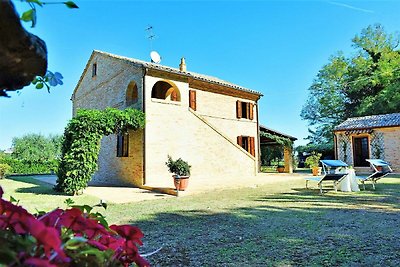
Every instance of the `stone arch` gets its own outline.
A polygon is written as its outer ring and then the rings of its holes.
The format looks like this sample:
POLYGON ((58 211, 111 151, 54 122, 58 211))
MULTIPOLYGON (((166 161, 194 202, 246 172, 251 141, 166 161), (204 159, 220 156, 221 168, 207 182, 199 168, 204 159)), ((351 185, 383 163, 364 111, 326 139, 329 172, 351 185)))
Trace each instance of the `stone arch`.
POLYGON ((176 101, 180 102, 181 100, 181 96, 180 92, 178 88, 174 83, 170 81, 163 80, 155 83, 152 89, 151 97, 157 99, 167 100, 172 101, 176 101))
POLYGON ((137 102, 138 98, 138 90, 137 85, 135 81, 131 81, 128 85, 127 87, 126 94, 126 106, 129 106, 137 102))

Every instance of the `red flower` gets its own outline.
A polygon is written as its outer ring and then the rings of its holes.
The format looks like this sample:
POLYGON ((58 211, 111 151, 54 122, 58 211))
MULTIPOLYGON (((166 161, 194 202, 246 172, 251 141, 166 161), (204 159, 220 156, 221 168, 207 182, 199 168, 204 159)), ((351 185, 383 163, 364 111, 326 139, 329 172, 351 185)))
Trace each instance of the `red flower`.
POLYGON ((144 236, 140 229, 137 227, 129 225, 112 225, 111 224, 110 229, 116 232, 122 237, 135 242, 136 244, 141 245, 142 245, 141 238, 144 236))
POLYGON ((36 239, 38 243, 43 245, 44 250, 47 257, 51 257, 50 256, 53 249, 63 261, 66 260, 66 256, 61 248, 62 243, 60 238, 59 233, 55 228, 45 226, 43 222, 36 220, 35 220, 31 222, 31 226, 30 232, 36 239))
POLYGON ((58 230, 62 229, 61 228, 61 224, 60 226, 58 223, 60 219, 59 219, 61 215, 64 211, 61 209, 57 208, 57 209, 45 214, 39 218, 38 219, 43 222, 46 226, 53 227, 54 227, 58 230))

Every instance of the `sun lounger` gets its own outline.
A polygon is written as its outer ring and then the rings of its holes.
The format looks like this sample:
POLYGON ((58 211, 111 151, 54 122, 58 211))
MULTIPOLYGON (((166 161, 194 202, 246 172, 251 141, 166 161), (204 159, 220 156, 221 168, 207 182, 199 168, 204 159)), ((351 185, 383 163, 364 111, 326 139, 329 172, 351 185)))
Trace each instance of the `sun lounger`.
POLYGON ((374 171, 371 175, 365 177, 359 176, 357 177, 363 185, 364 191, 365 189, 365 182, 371 181, 373 189, 375 189, 375 185, 377 181, 392 172, 392 170, 388 162, 386 162, 380 159, 366 159, 370 164, 374 171))
POLYGON ((311 177, 305 178, 306 182, 306 188, 308 188, 308 181, 314 181, 318 182, 318 185, 320 189, 320 193, 322 194, 323 193, 322 188, 322 184, 325 182, 333 182, 333 187, 334 185, 335 192, 337 192, 337 186, 347 175, 347 173, 337 173, 338 170, 342 168, 347 168, 348 166, 345 162, 338 160, 319 160, 322 164, 324 175, 325 176, 319 177, 311 177))

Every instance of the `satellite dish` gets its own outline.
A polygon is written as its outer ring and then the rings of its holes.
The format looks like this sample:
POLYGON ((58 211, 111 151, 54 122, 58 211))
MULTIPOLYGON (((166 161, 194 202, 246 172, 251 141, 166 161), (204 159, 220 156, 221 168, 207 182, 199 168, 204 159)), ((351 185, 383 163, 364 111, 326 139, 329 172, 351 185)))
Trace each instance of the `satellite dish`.
POLYGON ((150 52, 151 62, 156 63, 157 63, 157 64, 161 62, 161 57, 158 52, 154 51, 152 51, 150 52))

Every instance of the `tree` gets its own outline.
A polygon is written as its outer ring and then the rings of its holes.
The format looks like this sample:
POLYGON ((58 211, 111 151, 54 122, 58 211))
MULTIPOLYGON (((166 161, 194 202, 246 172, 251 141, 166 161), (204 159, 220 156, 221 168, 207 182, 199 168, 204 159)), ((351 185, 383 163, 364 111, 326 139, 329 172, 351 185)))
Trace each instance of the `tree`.
POLYGON ((32 22, 32 27, 34 27, 36 22, 36 7, 41 7, 47 4, 63 4, 69 8, 79 8, 73 1, 61 2, 42 2, 38 0, 19 0, 27 3, 30 7, 29 11, 24 12, 20 18, 12 2, 8 0, 0 1, 0 92, 0 96, 8 96, 7 91, 19 90, 33 82, 38 90, 45 86, 49 90, 51 86, 55 86, 62 83, 62 75, 57 72, 54 73, 47 70, 47 48, 45 42, 37 36, 30 33, 22 27, 20 20, 27 22, 32 22))
POLYGON ((55 135, 47 137, 40 134, 27 134, 22 137, 14 138, 12 146, 13 150, 12 156, 16 159, 27 162, 35 163, 46 162, 58 159, 61 153, 61 149, 62 135, 55 135))
POLYGON ((309 96, 301 112, 302 119, 307 120, 314 130, 310 129, 309 143, 318 144, 325 144, 330 143, 333 149, 333 128, 341 122, 350 117, 400 112, 400 65, 399 34, 387 34, 381 24, 375 24, 362 30, 360 35, 356 35, 352 40, 356 53, 346 58, 343 52, 338 52, 329 59, 329 63, 322 67, 309 89, 309 96))

